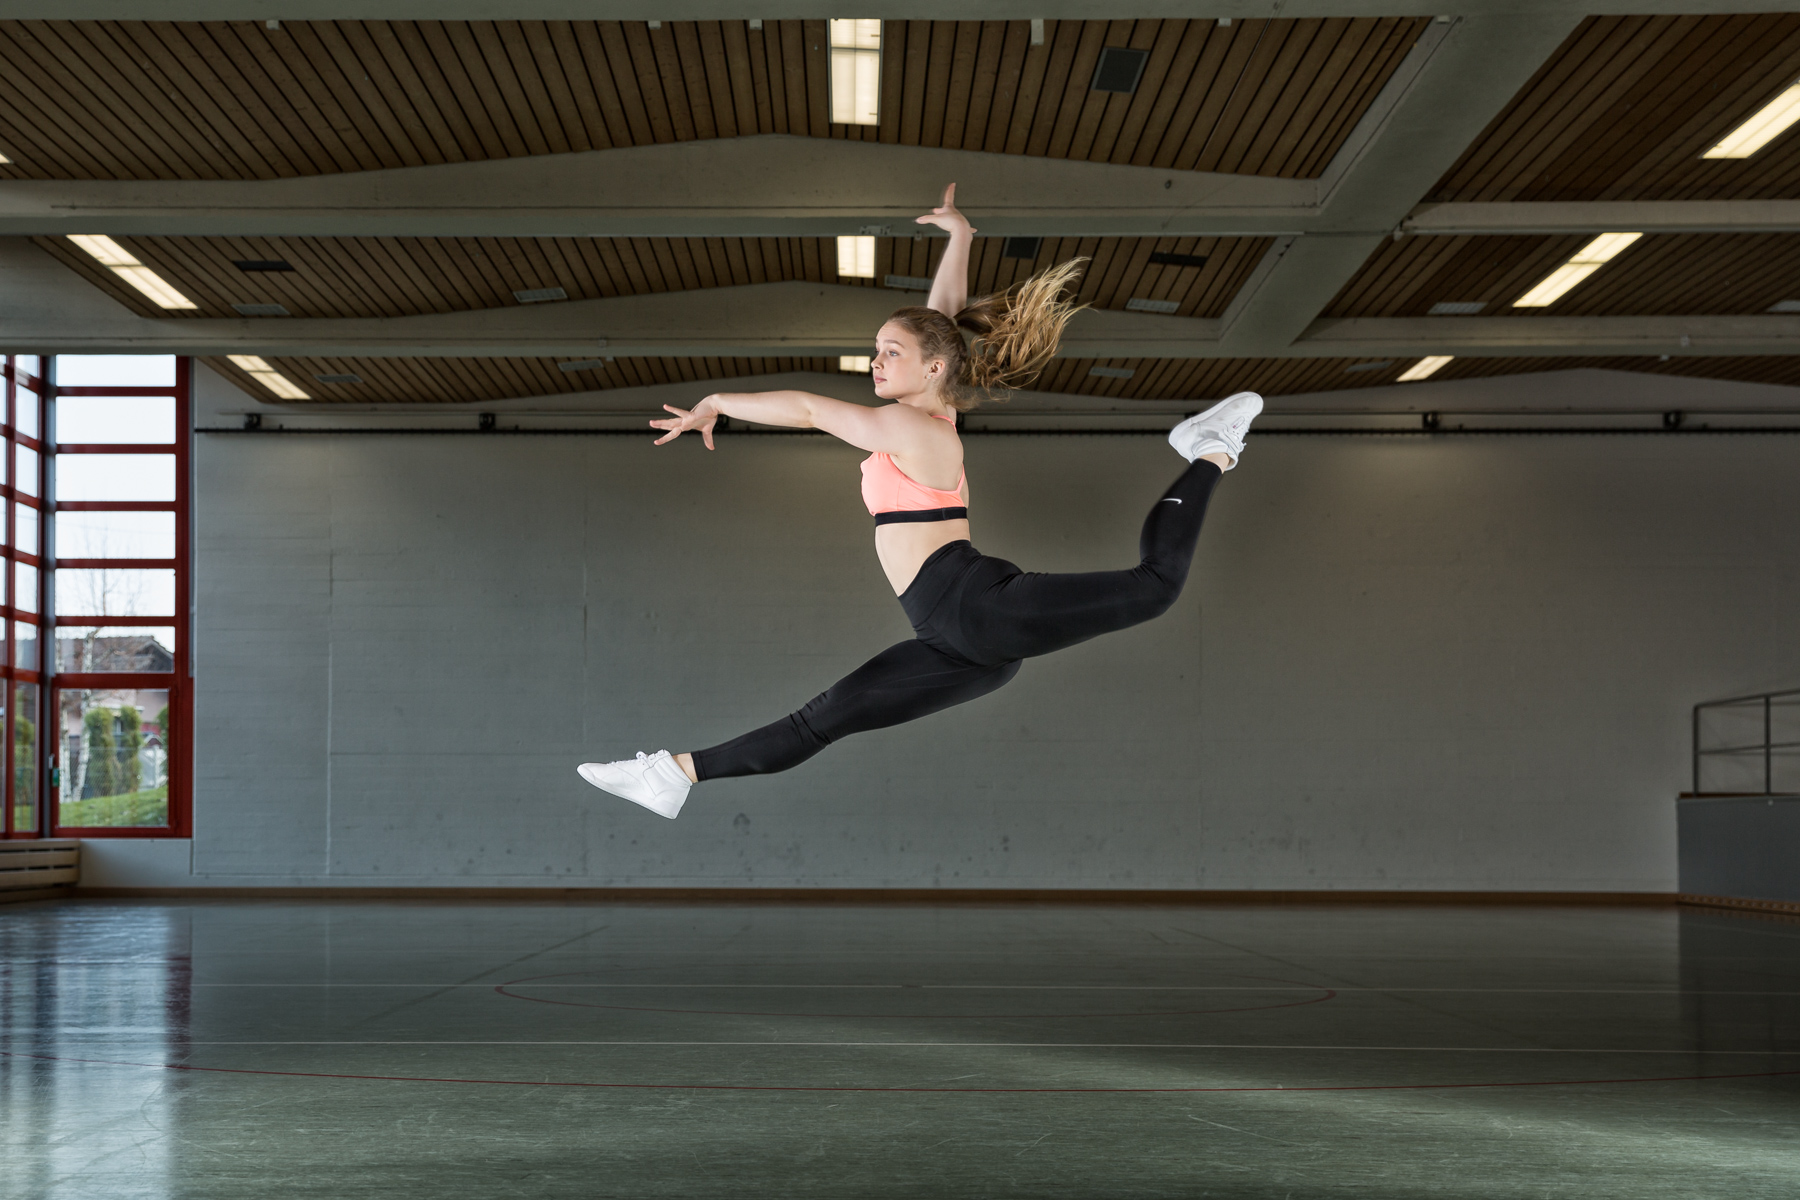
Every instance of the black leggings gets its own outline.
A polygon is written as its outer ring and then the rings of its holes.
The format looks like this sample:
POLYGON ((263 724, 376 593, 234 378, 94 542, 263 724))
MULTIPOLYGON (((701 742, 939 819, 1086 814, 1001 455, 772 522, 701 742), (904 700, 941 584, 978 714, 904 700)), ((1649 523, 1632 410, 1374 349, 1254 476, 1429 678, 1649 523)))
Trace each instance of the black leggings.
POLYGON ((793 768, 843 736, 904 723, 987 695, 1014 678, 1023 659, 1042 655, 1158 617, 1175 603, 1187 578, 1209 496, 1222 473, 1203 459, 1192 464, 1153 507, 1142 528, 1139 565, 1127 570, 1073 574, 1026 573, 1008 561, 982 555, 963 539, 935 550, 899 599, 918 636, 888 648, 787 717, 692 756, 699 780, 778 772, 793 768))

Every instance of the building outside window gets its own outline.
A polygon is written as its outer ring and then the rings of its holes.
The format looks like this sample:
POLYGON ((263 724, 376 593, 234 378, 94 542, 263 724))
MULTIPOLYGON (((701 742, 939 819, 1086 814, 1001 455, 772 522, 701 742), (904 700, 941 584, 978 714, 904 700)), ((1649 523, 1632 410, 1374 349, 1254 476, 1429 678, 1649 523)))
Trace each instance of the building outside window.
POLYGON ((189 407, 192 361, 168 356, 19 356, 6 357, 6 527, 6 667, 6 836, 185 836, 190 832, 192 696, 189 637, 189 407))

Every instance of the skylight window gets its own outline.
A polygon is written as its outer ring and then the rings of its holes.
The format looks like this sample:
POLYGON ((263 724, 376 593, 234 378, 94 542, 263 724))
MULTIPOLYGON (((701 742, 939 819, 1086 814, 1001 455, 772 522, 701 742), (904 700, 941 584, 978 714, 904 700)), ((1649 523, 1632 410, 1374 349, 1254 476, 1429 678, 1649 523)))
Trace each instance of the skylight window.
POLYGON ((160 307, 169 310, 191 310, 199 307, 108 236, 100 235, 68 235, 68 239, 160 307))
POLYGON ((1513 307, 1545 307, 1551 305, 1642 236, 1638 231, 1600 234, 1519 299, 1513 302, 1513 307))
POLYGON ((1795 83, 1735 128, 1701 156, 1710 159, 1739 159, 1751 157, 1800 119, 1800 83, 1795 83))
POLYGON ((253 355, 230 355, 228 360, 247 373, 259 383, 280 398, 303 400, 310 399, 309 395, 260 357, 253 355))
POLYGON ((831 119, 834 123, 879 126, 882 21, 878 19, 834 19, 829 21, 831 119))

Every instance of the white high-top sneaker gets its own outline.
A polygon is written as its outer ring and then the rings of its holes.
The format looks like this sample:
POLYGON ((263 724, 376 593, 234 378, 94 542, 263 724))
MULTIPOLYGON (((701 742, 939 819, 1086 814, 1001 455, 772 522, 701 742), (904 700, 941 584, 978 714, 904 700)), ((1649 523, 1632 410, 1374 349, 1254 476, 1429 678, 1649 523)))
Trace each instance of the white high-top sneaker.
POLYGON ((676 819, 692 785, 685 773, 665 749, 651 756, 639 751, 635 760, 581 764, 577 771, 585 781, 598 788, 631 801, 669 819, 676 819))
POLYGON ((1240 392, 1229 397, 1205 411, 1183 421, 1172 430, 1167 440, 1189 463, 1208 453, 1223 453, 1229 457, 1229 463, 1224 469, 1229 470, 1237 465, 1251 422, 1263 409, 1263 398, 1255 392, 1240 392))

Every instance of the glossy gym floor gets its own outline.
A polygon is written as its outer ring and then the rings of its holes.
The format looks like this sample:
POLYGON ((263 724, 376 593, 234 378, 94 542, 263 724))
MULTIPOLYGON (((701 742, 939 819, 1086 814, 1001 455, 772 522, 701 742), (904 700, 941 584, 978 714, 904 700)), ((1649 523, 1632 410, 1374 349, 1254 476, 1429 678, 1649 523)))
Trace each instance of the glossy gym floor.
POLYGON ((1351 907, 878 907, 72 900, 0 909, 4 996, 1 1194, 20 1197, 1204 1197, 1736 1197, 1800 1196, 1800 922, 1687 908, 1351 907))

